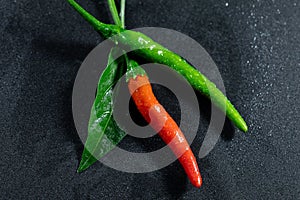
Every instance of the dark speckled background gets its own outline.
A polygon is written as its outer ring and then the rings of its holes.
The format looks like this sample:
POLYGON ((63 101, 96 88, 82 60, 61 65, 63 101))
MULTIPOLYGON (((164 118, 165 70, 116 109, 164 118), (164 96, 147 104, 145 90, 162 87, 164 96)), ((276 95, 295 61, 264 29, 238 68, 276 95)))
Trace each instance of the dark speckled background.
MULTIPOLYGON (((145 174, 130 174, 116 171, 98 163, 82 174, 76 174, 76 170, 83 146, 77 135, 72 118, 71 101, 72 88, 76 73, 85 56, 102 40, 98 35, 65 1, 19 0, 1 1, 0 12, 1 19, 0 72, 0 125, 1 139, 0 150, 1 154, 0 163, 1 170, 0 199, 104 199, 276 199, 300 199, 300 108, 299 104, 300 94, 300 2, 296 0, 259 0, 255 1, 225 0, 208 1, 204 0, 174 1, 128 0, 127 7, 127 28, 151 26, 165 27, 183 32, 198 41, 210 54, 218 66, 224 80, 228 96, 245 118, 249 125, 249 132, 244 134, 237 130, 233 131, 232 126, 228 123, 217 145, 209 155, 203 159, 198 159, 204 181, 203 187, 199 189, 192 187, 178 162, 158 171, 145 174)), ((84 7, 106 22, 111 21, 105 1, 95 1, 79 0, 84 7)), ((198 153, 208 122, 204 117, 192 147, 198 153)), ((143 141, 127 138, 125 147, 136 151, 140 146, 151 149, 151 142, 143 141)), ((155 86, 155 91, 168 109, 172 110, 177 105, 168 103, 168 91, 155 86)), ((160 145, 159 138, 153 139, 160 145)))

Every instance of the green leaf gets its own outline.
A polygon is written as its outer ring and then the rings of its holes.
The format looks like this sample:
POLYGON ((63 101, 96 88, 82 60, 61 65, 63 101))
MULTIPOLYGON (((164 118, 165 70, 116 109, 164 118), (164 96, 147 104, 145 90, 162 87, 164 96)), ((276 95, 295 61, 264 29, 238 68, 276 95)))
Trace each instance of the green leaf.
POLYGON ((116 83, 122 76, 126 70, 126 61, 123 55, 115 61, 114 56, 120 49, 116 48, 112 48, 108 59, 108 63, 99 80, 98 85, 97 94, 95 100, 91 109, 91 113, 88 126, 88 135, 80 164, 79 165, 78 172, 82 172, 110 151, 123 139, 126 134, 124 131, 119 128, 112 115, 113 109, 113 90, 116 83))

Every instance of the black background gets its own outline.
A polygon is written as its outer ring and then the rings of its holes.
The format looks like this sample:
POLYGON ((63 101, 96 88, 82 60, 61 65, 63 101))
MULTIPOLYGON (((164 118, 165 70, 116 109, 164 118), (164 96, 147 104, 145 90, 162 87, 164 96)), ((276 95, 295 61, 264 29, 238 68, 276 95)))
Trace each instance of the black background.
MULTIPOLYGON (((83 146, 76 132, 72 118, 71 101, 73 83, 81 63, 86 56, 102 39, 65 1, 19 0, 1 1, 0 11, 1 17, 1 70, 1 89, 0 119, 1 143, 0 148, 1 156, 0 163, 1 171, 0 198, 95 199, 109 198, 114 199, 177 199, 300 199, 300 124, 299 88, 300 62, 299 56, 300 36, 300 3, 296 0, 259 0, 255 1, 225 0, 212 1, 202 0, 179 1, 127 0, 126 20, 127 28, 154 26, 174 29, 188 35, 198 41, 210 54, 218 66, 223 78, 228 96, 245 118, 249 126, 249 132, 245 134, 227 125, 221 139, 211 153, 203 159, 198 159, 204 182, 203 186, 199 189, 194 188, 187 179, 179 163, 176 162, 161 170, 145 174, 132 174, 116 171, 98 163, 82 174, 76 173, 83 146)), ((106 1, 81 1, 80 3, 104 22, 111 22, 106 1)), ((205 118, 201 122, 197 136, 191 148, 198 153, 208 122, 205 118)), ((155 86, 156 93, 170 111, 177 107, 167 98, 168 91, 155 86)), ((126 147, 134 149, 143 144, 145 149, 154 144, 127 139, 126 147)))

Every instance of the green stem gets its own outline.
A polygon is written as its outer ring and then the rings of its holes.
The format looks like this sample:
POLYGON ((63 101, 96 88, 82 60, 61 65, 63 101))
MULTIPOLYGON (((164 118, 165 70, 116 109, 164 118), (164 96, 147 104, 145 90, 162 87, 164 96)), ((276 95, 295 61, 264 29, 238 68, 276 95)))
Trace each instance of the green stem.
POLYGON ((125 1, 127 0, 121 0, 121 4, 120 15, 122 28, 125 28, 125 1))
POLYGON ((103 23, 98 20, 93 16, 89 13, 77 3, 73 0, 68 0, 69 4, 87 21, 91 24, 92 27, 106 38, 107 38, 113 35, 120 33, 120 28, 117 26, 103 23))
POLYGON ((113 19, 115 24, 121 27, 122 25, 121 21, 119 17, 118 12, 116 8, 115 1, 113 0, 108 0, 109 9, 110 9, 113 19))
POLYGON ((126 62, 127 60, 127 66, 126 77, 126 81, 127 83, 130 79, 134 79, 138 76, 143 76, 147 75, 144 69, 134 60, 128 58, 126 54, 125 57, 127 57, 126 62))

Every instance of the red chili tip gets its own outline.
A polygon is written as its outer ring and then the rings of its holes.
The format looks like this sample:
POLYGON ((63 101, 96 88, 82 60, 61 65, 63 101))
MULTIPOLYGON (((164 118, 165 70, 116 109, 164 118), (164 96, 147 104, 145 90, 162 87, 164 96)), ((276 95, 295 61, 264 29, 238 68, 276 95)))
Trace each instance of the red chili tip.
POLYGON ((200 188, 202 184, 202 180, 201 176, 198 176, 198 178, 191 181, 192 185, 193 185, 197 188, 200 188))

